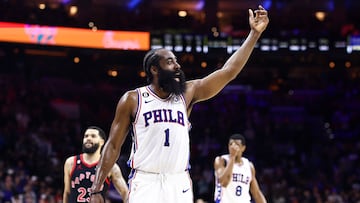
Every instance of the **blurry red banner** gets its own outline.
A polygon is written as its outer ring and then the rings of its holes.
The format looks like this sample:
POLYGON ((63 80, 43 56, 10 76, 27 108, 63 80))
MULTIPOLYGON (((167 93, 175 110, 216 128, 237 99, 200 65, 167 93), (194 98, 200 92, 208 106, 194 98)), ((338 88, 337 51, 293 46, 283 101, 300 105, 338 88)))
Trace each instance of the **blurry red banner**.
POLYGON ((108 49, 133 50, 148 50, 150 47, 150 32, 128 31, 96 30, 77 28, 47 26, 27 24, 6 22, 0 22, 0 41, 5 42, 23 43, 32 44, 78 47, 85 48, 108 49))

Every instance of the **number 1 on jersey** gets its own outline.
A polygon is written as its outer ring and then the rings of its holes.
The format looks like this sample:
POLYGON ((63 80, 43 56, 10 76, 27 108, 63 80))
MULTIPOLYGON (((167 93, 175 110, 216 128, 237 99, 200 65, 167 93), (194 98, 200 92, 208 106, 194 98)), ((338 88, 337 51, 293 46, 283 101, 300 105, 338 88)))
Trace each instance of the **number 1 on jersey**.
POLYGON ((170 145, 169 140, 169 129, 167 129, 163 132, 165 132, 165 139, 164 146, 168 146, 167 147, 170 145))

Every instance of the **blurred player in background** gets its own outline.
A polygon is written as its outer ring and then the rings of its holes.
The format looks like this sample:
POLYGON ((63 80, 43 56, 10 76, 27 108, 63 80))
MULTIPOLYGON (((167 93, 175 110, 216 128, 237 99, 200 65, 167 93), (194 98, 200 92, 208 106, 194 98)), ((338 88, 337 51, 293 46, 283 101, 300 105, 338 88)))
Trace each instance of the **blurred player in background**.
MULTIPOLYGON (((85 131, 83 139, 82 154, 72 156, 66 159, 64 166, 64 180, 63 203, 88 202, 90 201, 90 189, 95 178, 96 167, 101 155, 101 151, 106 140, 106 135, 104 131, 98 127, 94 126, 90 126, 85 131)), ((106 193, 111 181, 116 189, 120 194, 123 202, 127 202, 128 188, 119 166, 115 163, 114 163, 104 181, 100 195, 104 198, 106 197, 106 193)))
POLYGON ((233 134, 230 138, 228 144, 228 148, 229 154, 226 154, 216 157, 214 162, 215 178, 215 190, 214 197, 215 203, 232 203, 236 202, 249 203, 251 202, 251 196, 256 203, 265 203, 267 202, 262 192, 259 187, 258 182, 256 178, 256 171, 254 165, 247 158, 243 157, 243 153, 246 148, 246 142, 244 137, 240 134, 233 134))

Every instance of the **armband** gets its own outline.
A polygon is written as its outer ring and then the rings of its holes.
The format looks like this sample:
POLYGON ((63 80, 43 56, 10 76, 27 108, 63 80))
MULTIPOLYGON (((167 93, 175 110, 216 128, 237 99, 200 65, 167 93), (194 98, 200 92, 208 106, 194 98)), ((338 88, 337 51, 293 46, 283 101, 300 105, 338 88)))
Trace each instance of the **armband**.
POLYGON ((97 191, 95 192, 90 192, 90 196, 102 193, 102 191, 97 191))

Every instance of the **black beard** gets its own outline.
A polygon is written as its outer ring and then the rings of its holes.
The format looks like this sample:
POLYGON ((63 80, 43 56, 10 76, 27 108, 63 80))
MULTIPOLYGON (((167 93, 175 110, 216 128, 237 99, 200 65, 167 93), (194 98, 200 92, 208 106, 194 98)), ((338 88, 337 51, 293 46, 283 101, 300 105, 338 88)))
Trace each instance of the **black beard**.
POLYGON ((185 79, 185 75, 183 71, 181 70, 175 71, 175 72, 167 70, 164 70, 160 67, 158 67, 159 71, 159 85, 165 92, 172 93, 176 95, 180 95, 184 93, 186 89, 186 83, 185 85, 186 80, 185 79), (179 82, 174 79, 177 78, 180 80, 179 82), (177 74, 180 73, 180 75, 179 76, 175 75, 177 74))
POLYGON ((83 153, 85 153, 92 154, 96 152, 99 147, 99 144, 97 143, 95 144, 94 144, 90 147, 86 147, 86 144, 83 144, 82 149, 83 153))

